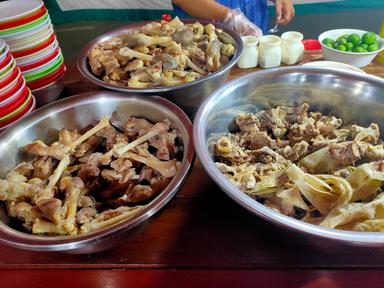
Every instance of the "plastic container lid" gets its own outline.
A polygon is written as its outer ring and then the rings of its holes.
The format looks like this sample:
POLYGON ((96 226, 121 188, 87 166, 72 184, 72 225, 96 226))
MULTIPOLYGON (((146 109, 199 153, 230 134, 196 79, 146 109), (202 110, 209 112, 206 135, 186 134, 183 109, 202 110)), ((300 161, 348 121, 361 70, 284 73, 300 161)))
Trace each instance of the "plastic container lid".
POLYGON ((310 51, 321 50, 321 45, 319 41, 315 39, 303 39, 302 42, 304 46, 305 51, 310 51))

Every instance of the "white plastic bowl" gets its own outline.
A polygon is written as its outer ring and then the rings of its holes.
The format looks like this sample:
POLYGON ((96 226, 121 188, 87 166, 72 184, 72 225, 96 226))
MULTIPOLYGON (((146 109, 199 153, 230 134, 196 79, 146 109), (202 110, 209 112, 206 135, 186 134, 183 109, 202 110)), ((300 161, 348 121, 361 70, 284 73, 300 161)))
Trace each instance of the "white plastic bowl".
POLYGON ((312 61, 314 62, 309 62, 302 64, 302 66, 317 67, 321 67, 335 69, 341 70, 352 71, 361 73, 365 73, 364 71, 354 66, 347 64, 334 61, 312 61))
POLYGON ((351 34, 355 33, 361 36, 368 31, 353 29, 336 29, 327 31, 319 35, 318 40, 320 41, 324 58, 325 60, 341 62, 347 64, 360 68, 365 66, 369 64, 376 56, 380 52, 384 49, 384 40, 377 34, 380 49, 372 52, 359 53, 355 52, 346 52, 335 49, 325 46, 322 42, 325 38, 329 38, 335 40, 339 37, 345 34, 351 34))

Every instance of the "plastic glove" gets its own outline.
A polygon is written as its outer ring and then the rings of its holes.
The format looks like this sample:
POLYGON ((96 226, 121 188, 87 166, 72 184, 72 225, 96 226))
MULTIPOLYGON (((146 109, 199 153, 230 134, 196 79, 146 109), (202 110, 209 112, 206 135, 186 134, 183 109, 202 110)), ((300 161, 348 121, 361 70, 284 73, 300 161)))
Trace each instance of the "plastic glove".
POLYGON ((247 18, 241 11, 240 9, 232 9, 227 12, 227 13, 223 23, 227 25, 232 29, 238 32, 241 36, 246 36, 250 35, 259 37, 263 35, 263 33, 261 29, 256 25, 249 20, 247 18))

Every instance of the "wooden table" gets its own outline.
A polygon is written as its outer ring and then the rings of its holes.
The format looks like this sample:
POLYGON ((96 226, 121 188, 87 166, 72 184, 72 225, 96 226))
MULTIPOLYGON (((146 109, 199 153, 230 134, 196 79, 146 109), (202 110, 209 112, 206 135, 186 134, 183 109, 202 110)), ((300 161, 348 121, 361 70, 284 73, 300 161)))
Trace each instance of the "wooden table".
MULTIPOLYGON (((383 287, 384 249, 366 249, 336 245, 323 241, 311 242, 311 239, 285 231, 251 214, 228 198, 213 182, 206 174, 198 161, 196 161, 190 177, 174 199, 162 210, 133 233, 129 232, 125 233, 119 244, 111 250, 91 255, 72 255, 54 252, 44 253, 25 251, 0 245, 0 287, 42 287, 54 284, 54 287, 129 287, 195 287, 202 285, 209 287, 358 287, 365 285, 369 287, 383 287)), ((63 96, 100 89, 87 81, 78 73, 74 63, 67 63, 68 71, 65 78, 66 86, 63 96)), ((384 77, 384 65, 374 63, 363 69, 368 73, 384 77)), ((304 62, 322 58, 320 53, 312 52, 305 55, 304 62)), ((233 69, 232 78, 253 71, 233 69)))

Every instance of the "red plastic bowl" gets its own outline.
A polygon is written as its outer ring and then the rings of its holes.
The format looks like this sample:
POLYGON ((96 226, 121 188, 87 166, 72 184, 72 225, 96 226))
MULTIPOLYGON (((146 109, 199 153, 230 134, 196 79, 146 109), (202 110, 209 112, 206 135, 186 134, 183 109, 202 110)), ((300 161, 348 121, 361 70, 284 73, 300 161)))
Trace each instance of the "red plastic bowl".
POLYGON ((60 52, 60 48, 58 46, 56 49, 52 51, 53 52, 47 55, 47 56, 40 59, 34 62, 23 65, 19 65, 21 71, 25 71, 36 68, 40 66, 42 66, 47 63, 51 60, 55 58, 59 53, 60 52))
POLYGON ((0 89, 3 88, 13 81, 15 78, 19 77, 20 70, 17 65, 16 65, 13 69, 12 73, 6 78, 0 81, 0 89))
POLYGON ((0 104, 1 106, 2 102, 11 97, 16 93, 25 85, 25 81, 23 77, 20 77, 18 80, 16 85, 7 92, 3 94, 0 94, 0 104))
POLYGON ((304 39, 303 41, 302 39, 303 46, 304 44, 304 49, 307 51, 321 50, 321 45, 319 41, 315 39, 304 39))
POLYGON ((13 100, 0 107, 0 118, 12 112, 22 105, 30 93, 28 88, 25 86, 24 90, 13 100))
POLYGON ((36 90, 37 89, 45 86, 53 82, 63 75, 65 73, 66 69, 64 62, 63 63, 56 71, 55 71, 41 78, 27 83, 28 87, 32 90, 36 90))
POLYGON ((33 102, 33 98, 30 92, 28 96, 28 98, 24 101, 28 101, 24 108, 19 111, 19 112, 4 120, 0 122, 0 127, 6 126, 7 125, 17 120, 23 116, 29 111, 31 106, 33 102))
POLYGON ((39 10, 34 13, 23 18, 18 18, 20 19, 13 20, 6 22, 0 24, 0 30, 3 30, 16 27, 22 25, 26 24, 35 20, 43 16, 47 11, 44 5, 39 10))
POLYGON ((48 40, 32 48, 20 51, 17 51, 12 53, 15 58, 26 56, 32 54, 41 50, 47 47, 53 43, 55 41, 56 37, 54 33, 52 33, 52 34, 48 39, 48 40))

